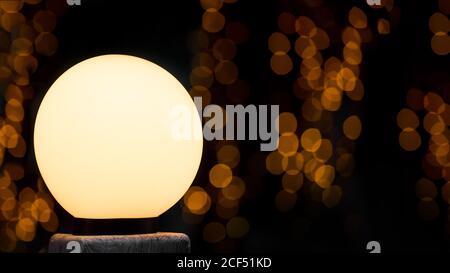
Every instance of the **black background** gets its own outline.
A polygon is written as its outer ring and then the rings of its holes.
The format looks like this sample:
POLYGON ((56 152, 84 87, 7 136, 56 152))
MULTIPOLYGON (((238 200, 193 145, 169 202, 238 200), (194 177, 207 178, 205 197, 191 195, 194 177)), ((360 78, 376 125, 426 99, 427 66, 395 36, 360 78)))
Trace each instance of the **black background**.
MULTIPOLYGON (((193 252, 247 252, 290 251, 313 252, 339 251, 364 252, 367 241, 376 240, 381 243, 383 251, 449 251, 449 245, 446 228, 447 205, 438 198, 441 212, 437 220, 423 221, 418 216, 416 208, 419 201, 414 192, 414 184, 423 174, 421 170, 422 151, 411 153, 403 151, 398 144, 399 129, 396 124, 396 115, 405 105, 406 92, 411 86, 444 93, 443 87, 450 83, 449 56, 437 56, 430 48, 431 33, 428 28, 428 18, 439 9, 436 1, 395 1, 401 12, 399 24, 392 28, 390 35, 378 37, 363 49, 364 56, 361 75, 365 86, 365 97, 358 105, 344 104, 341 118, 351 113, 360 114, 363 125, 362 137, 356 143, 356 168, 353 177, 343 184, 344 198, 338 207, 329 210, 319 203, 310 203, 307 194, 301 194, 295 209, 287 213, 277 212, 273 199, 280 188, 280 177, 258 172, 247 167, 260 144, 251 142, 240 142, 241 158, 241 175, 254 177, 247 183, 248 193, 242 204, 240 214, 247 218, 251 226, 249 234, 241 240, 230 240, 214 245, 202 242, 202 225, 188 225, 181 220, 181 207, 176 205, 159 219, 161 230, 185 232, 191 236, 193 252)), ((112 53, 130 54, 148 59, 162 66, 178 78, 188 88, 193 54, 188 49, 189 34, 201 25, 202 9, 198 1, 130 1, 82 0, 82 5, 68 7, 65 14, 59 18, 55 33, 59 41, 59 49, 54 57, 43 59, 35 78, 38 97, 30 115, 34 116, 41 98, 53 81, 69 67, 89 57, 112 53)), ((289 9, 288 1, 260 1, 238 0, 226 18, 237 19, 248 26, 250 35, 247 43, 239 45, 236 60, 241 78, 251 82, 251 95, 247 103, 260 104, 280 104, 280 111, 291 111, 298 114, 301 103, 292 96, 292 82, 296 76, 278 77, 271 72, 270 65, 271 52, 267 49, 267 39, 277 28, 276 19, 279 13, 289 9)), ((354 5, 361 7, 371 19, 387 15, 386 10, 372 10, 362 1, 324 1, 332 10, 338 24, 344 27, 349 9, 354 5)), ((199 174, 194 184, 207 185, 207 169, 212 167, 214 151, 206 148, 199 174)), ((60 232, 71 232, 73 219, 59 207, 60 232)), ((289 10, 297 15, 319 16, 306 10, 289 10)), ((33 156, 30 152, 30 165, 37 174, 33 156)), ((376 21, 369 20, 370 26, 376 26, 376 21)), ((330 50, 330 56, 340 52, 330 50)), ((36 245, 48 239, 44 236, 36 245)))

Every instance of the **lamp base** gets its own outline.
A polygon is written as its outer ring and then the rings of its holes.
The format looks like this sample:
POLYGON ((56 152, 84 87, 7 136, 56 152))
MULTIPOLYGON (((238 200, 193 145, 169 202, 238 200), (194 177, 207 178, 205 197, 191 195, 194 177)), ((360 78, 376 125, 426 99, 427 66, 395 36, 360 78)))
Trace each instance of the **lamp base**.
POLYGON ((140 234, 134 235, 83 235, 61 234, 56 234, 51 237, 48 252, 51 253, 190 253, 190 240, 188 236, 182 233, 157 232, 159 233, 140 234))

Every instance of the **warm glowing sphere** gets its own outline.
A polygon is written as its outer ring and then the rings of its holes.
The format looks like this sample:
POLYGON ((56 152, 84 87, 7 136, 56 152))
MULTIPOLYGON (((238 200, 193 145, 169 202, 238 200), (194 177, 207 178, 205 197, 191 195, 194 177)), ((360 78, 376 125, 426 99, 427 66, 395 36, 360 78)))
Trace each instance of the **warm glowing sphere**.
MULTIPOLYGON (((76 217, 95 219, 118 218, 136 218, 157 217, 176 203, 188 189, 196 174, 200 163, 202 152, 202 138, 195 137, 180 139, 173 136, 173 108, 180 106, 195 110, 193 101, 183 86, 170 73, 151 62, 140 58, 124 55, 104 55, 85 60, 72 67, 59 77, 47 92, 39 108, 36 120, 34 134, 34 145, 37 162, 43 178, 50 191, 63 208, 76 217)), ((198 114, 192 118, 191 128, 194 134, 201 135, 202 127, 198 114)))

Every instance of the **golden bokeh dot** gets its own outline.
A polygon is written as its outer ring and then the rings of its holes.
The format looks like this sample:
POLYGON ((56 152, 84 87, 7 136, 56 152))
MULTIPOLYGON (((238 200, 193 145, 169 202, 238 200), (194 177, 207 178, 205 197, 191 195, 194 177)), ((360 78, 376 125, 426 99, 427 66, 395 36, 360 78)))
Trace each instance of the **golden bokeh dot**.
POLYGON ((283 133, 279 138, 278 150, 280 154, 284 156, 284 157, 288 157, 293 155, 297 152, 299 145, 299 143, 297 135, 293 133, 289 132, 290 133, 283 133))
POLYGON ((39 32, 52 32, 54 29, 56 25, 56 18, 55 14, 51 11, 47 10, 41 10, 36 13, 33 18, 33 25, 35 29, 39 32))
POLYGON ((8 187, 10 188, 5 188, 0 190, 0 195, 1 199, 6 200, 10 198, 15 198, 16 193, 11 190, 15 188, 13 187, 8 187))
MULTIPOLYGON (((4 13, 1 17, 1 25, 6 31, 10 32, 17 26, 24 24, 26 21, 26 19, 24 15, 18 12, 6 12, 8 13, 4 13)), ((6 1, 1 1, 2 3, 6 1)))
POLYGON ((23 120, 24 116, 24 110, 22 105, 21 102, 15 99, 12 99, 8 101, 6 105, 5 110, 6 115, 9 120, 17 122, 21 122, 23 120))
POLYGON ((314 152, 313 154, 315 159, 319 161, 324 163, 330 159, 333 153, 333 146, 330 140, 326 139, 322 139, 319 149, 314 152))
POLYGON ((291 59, 290 56, 283 52, 279 51, 272 55, 270 62, 271 67, 274 73, 278 75, 285 75, 289 73, 292 69, 293 68, 293 64, 291 59))
POLYGON ((440 114, 444 112, 445 110, 445 105, 444 101, 440 95, 434 92, 428 92, 423 98, 423 104, 426 110, 427 110, 432 113, 436 114, 440 114))
POLYGON ((351 91, 355 88, 356 84, 356 77, 352 70, 350 68, 344 67, 339 72, 336 77, 338 87, 343 90, 346 91, 351 91))
POLYGON ((314 174, 314 180, 321 188, 325 189, 329 187, 333 182, 335 177, 335 169, 333 166, 329 165, 323 165, 318 168, 317 169, 314 174))
POLYGON ((420 122, 418 117, 416 113, 410 109, 404 108, 397 114, 397 124, 402 130, 409 129, 416 130, 419 125, 420 122))
POLYGON ((35 72, 37 70, 38 62, 36 58, 34 56, 30 55, 16 55, 13 61, 13 65, 15 70, 19 75, 27 77, 31 74, 35 72))
POLYGON ((286 212, 294 208, 295 205, 297 200, 297 195, 296 193, 292 193, 285 190, 281 190, 283 191, 278 192, 275 198, 275 204, 277 209, 282 212, 286 212))
POLYGON ((6 220, 10 220, 13 216, 14 218, 15 210, 18 206, 17 200, 13 197, 9 197, 5 199, 4 198, 0 207, 0 208, 2 215, 6 220))
POLYGON ((346 137, 352 140, 356 140, 360 136, 362 129, 362 125, 360 120, 358 116, 354 115, 352 115, 345 120, 343 126, 343 131, 346 137))
POLYGON ((342 33, 342 40, 345 45, 346 45, 350 42, 353 42, 359 45, 362 42, 361 37, 359 33, 355 28, 351 27, 346 27, 342 33))
POLYGON ((211 87, 212 84, 214 80, 213 75, 213 73, 211 69, 205 66, 197 66, 191 71, 190 78, 190 82, 192 86, 203 86, 207 88, 211 87))
POLYGON ((236 48, 233 41, 229 39, 219 39, 214 43, 212 51, 215 58, 220 61, 233 59, 236 53, 236 48))
POLYGON ((236 167, 239 162, 240 158, 240 154, 239 150, 236 146, 230 145, 224 145, 218 150, 217 155, 218 162, 221 163, 225 164, 232 168, 236 167))
POLYGON ((358 78, 357 78, 355 83, 355 87, 352 91, 346 92, 347 96, 351 99, 355 101, 361 101, 364 96, 364 87, 361 80, 358 78))
POLYGON ((51 33, 45 32, 41 32, 37 37, 35 41, 35 48, 37 52, 41 54, 46 56, 50 56, 56 53, 58 46, 58 41, 56 37, 51 33))
POLYGON ((304 177, 302 173, 300 172, 296 173, 298 174, 293 174, 293 175, 286 173, 283 175, 282 180, 282 185, 285 191, 286 190, 288 192, 293 193, 297 192, 302 186, 304 181, 304 177))
POLYGON ((222 194, 227 198, 231 200, 235 200, 239 199, 244 195, 246 188, 245 182, 240 178, 236 176, 233 176, 232 179, 231 183, 229 183, 226 187, 222 188, 222 194))
POLYGON ((204 214, 209 208, 210 201, 209 197, 207 193, 203 191, 196 191, 189 195, 187 206, 191 212, 191 213, 196 214, 204 214))
POLYGON ((18 11, 22 9, 24 2, 23 0, 4 0, 0 1, 0 8, 4 11, 8 13, 18 12, 18 11))
POLYGON ((0 176, 0 190, 8 188, 11 183, 11 179, 8 173, 6 172, 2 172, 0 176))
POLYGON ((33 240, 35 236, 36 227, 36 223, 30 218, 23 218, 18 221, 16 225, 16 230, 15 228, 17 238, 25 242, 29 242, 33 240))
POLYGON ((385 35, 390 33, 390 22, 387 20, 383 18, 379 18, 381 19, 378 19, 377 26, 378 33, 381 34, 385 35))
POLYGON ((213 168, 212 167, 209 173, 209 180, 212 185, 218 188, 223 188, 227 186, 231 183, 233 177, 232 175, 232 171, 229 166, 225 165, 226 164, 218 163, 220 164, 216 164, 213 168))
POLYGON ((285 34, 278 32, 272 33, 268 40, 268 46, 270 51, 275 54, 276 53, 280 51, 281 52, 287 53, 290 49, 291 45, 288 39, 285 34))
POLYGON ((324 190, 322 193, 322 201, 325 206, 329 208, 330 208, 334 207, 338 205, 342 197, 342 190, 340 186, 336 185, 332 185, 324 190))
POLYGON ((205 31, 213 33, 220 32, 218 31, 222 30, 225 24, 225 18, 218 10, 211 8, 207 10, 203 13, 202 20, 202 26, 205 31))
POLYGON ((284 172, 282 164, 283 156, 277 151, 272 151, 266 158, 266 168, 271 174, 278 175, 283 173, 284 172))
POLYGON ((227 85, 234 83, 237 80, 238 76, 238 69, 236 65, 231 61, 226 60, 218 63, 215 68, 214 73, 215 71, 215 77, 218 82, 222 84, 227 85))
POLYGON ((309 18, 305 16, 299 16, 295 22, 295 31, 304 36, 309 36, 311 32, 314 28, 315 27, 315 23, 309 18))
POLYGON ((430 17, 429 22, 429 27, 431 31, 435 34, 442 33, 448 33, 450 30, 450 20, 444 14, 437 12, 430 17))
POLYGON ((324 109, 328 110, 329 111, 336 111, 340 108, 342 100, 342 93, 339 89, 332 87, 327 87, 323 92, 321 96, 321 103, 324 109))
POLYGON ((400 145, 404 150, 409 151, 414 151, 418 149, 421 145, 421 138, 417 131, 415 130, 404 130, 400 133, 399 137, 399 141, 400 145))
POLYGON ((352 24, 355 28, 362 29, 367 27, 367 17, 363 11, 360 8, 354 7, 349 11, 349 15, 348 17, 350 24, 352 24))
POLYGON ((211 222, 206 225, 203 230, 203 239, 207 242, 212 243, 216 243, 221 241, 225 238, 226 234, 226 230, 222 223, 216 222, 211 222))
POLYGON ((301 69, 301 74, 307 79, 308 83, 309 86, 314 89, 315 83, 317 81, 321 79, 322 76, 323 78, 323 72, 320 66, 315 67, 311 68, 306 67, 302 62, 301 69))
POLYGON ((202 215, 206 213, 209 209, 211 204, 211 200, 209 196, 205 191, 204 189, 198 186, 191 186, 185 194, 183 198, 183 200, 184 204, 189 211, 191 213, 197 215, 202 215))
POLYGON ((241 217, 233 217, 233 218, 229 220, 226 226, 226 230, 228 237, 233 238, 240 238, 244 236, 248 233, 250 227, 248 222, 245 218, 241 217))
POLYGON ((279 125, 278 132, 281 134, 285 133, 290 132, 294 133, 296 131, 297 127, 297 120, 294 114, 293 114, 289 112, 283 112, 278 116, 277 121, 279 125))
POLYGON ((420 178, 417 182, 415 186, 416 194, 419 199, 430 198, 435 198, 437 194, 437 189, 434 183, 430 180, 425 178, 420 178))
POLYGON ((27 187, 23 189, 22 189, 20 193, 19 194, 19 200, 21 203, 30 202, 34 202, 35 198, 36 198, 36 194, 35 193, 31 188, 27 187))
POLYGON ((345 45, 343 52, 343 56, 346 62, 353 65, 359 65, 362 61, 362 54, 361 50, 358 45, 354 42, 350 42, 345 45))
POLYGON ((447 33, 438 32, 440 33, 434 35, 431 41, 431 46, 434 52, 439 55, 446 55, 450 53, 450 38, 447 33))
POLYGON ((320 147, 322 139, 322 138, 321 134, 319 130, 315 128, 310 128, 306 130, 302 133, 301 140, 301 145, 306 151, 313 152, 317 151, 320 147))
POLYGON ((25 38, 18 38, 14 40, 11 46, 11 49, 12 53, 22 56, 31 54, 33 51, 33 46, 32 42, 25 38))

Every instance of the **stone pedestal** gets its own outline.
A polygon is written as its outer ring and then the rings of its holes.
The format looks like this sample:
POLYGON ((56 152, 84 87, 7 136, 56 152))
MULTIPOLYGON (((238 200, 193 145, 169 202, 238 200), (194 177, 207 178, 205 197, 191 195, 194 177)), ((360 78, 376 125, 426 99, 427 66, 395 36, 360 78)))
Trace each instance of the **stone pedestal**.
POLYGON ((132 235, 82 235, 60 234, 56 234, 51 237, 49 245, 49 253, 190 253, 190 241, 187 235, 180 233, 175 233, 159 232, 155 233, 132 235))

